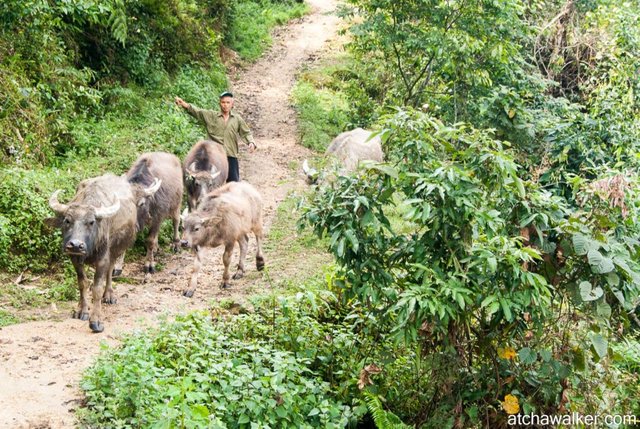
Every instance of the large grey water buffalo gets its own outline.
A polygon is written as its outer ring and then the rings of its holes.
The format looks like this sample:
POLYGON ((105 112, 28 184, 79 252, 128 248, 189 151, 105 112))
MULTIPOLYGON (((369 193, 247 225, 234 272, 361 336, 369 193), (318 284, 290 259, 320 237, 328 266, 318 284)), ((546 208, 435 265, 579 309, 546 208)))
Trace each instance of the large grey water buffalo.
MULTIPOLYGON (((155 179, 161 180, 161 187, 151 196, 141 196, 137 202, 137 228, 140 232, 145 226, 149 225, 149 231, 146 243, 145 280, 155 271, 154 253, 156 252, 158 244, 158 236, 162 222, 169 217, 172 221, 173 227, 173 242, 172 247, 174 251, 178 250, 179 238, 180 209, 183 191, 183 174, 181 162, 175 155, 163 152, 154 152, 141 155, 135 162, 126 174, 127 181, 132 185, 146 187, 151 186, 155 179)), ((124 255, 116 263, 113 275, 119 275, 122 271, 124 255)))
POLYGON ((256 265, 258 271, 262 270, 265 264, 261 245, 263 237, 262 206, 262 199, 258 191, 252 186, 246 182, 231 182, 207 194, 200 203, 197 210, 185 216, 183 237, 181 242, 183 246, 193 249, 195 256, 193 269, 188 289, 183 294, 191 298, 196 289, 198 276, 203 260, 203 248, 224 245, 223 263, 224 267, 222 288, 229 287, 229 268, 231 256, 236 242, 240 245, 240 254, 238 268, 232 279, 240 279, 244 274, 244 262, 248 249, 249 233, 253 232, 257 242, 256 265))
MULTIPOLYGON (((382 162, 384 157, 381 145, 381 139, 379 135, 372 136, 372 131, 365 130, 361 128, 356 129, 344 132, 340 134, 331 142, 326 151, 326 155, 336 160, 339 166, 339 174, 344 175, 355 171, 361 161, 369 160, 373 161, 382 162)), ((309 167, 308 163, 305 159, 303 169, 308 178, 312 182, 316 180, 318 172, 309 167)))
POLYGON ((136 234, 136 203, 142 196, 149 196, 156 192, 162 183, 156 179, 150 187, 131 186, 124 176, 106 175, 86 180, 79 184, 74 198, 67 204, 59 203, 58 198, 60 190, 55 191, 48 202, 52 210, 56 213, 56 217, 47 220, 49 224, 60 227, 63 235, 62 251, 70 257, 77 275, 80 298, 78 307, 73 316, 82 320, 89 320, 90 329, 95 332, 101 332, 105 329, 102 320, 101 301, 113 305, 116 301, 111 283, 112 271, 116 260, 133 244, 136 234), (92 288, 92 303, 90 308, 88 297, 89 283, 84 270, 85 263, 96 268, 92 288))
POLYGON ((186 189, 187 189, 187 200, 189 211, 195 210, 201 197, 218 187, 222 186, 226 182, 229 168, 226 153, 222 145, 208 140, 203 140, 195 144, 188 153, 183 164, 186 189))

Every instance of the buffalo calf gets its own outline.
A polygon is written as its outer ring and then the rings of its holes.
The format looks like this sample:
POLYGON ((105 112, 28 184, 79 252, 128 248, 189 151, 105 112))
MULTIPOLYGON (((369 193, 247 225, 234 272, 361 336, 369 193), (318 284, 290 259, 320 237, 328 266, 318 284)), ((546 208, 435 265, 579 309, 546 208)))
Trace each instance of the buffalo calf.
POLYGON ((229 281, 230 277, 229 268, 231 256, 236 242, 240 245, 240 254, 238 268, 232 279, 239 279, 245 274, 244 263, 248 249, 249 233, 253 233, 257 243, 256 266, 259 271, 263 269, 265 264, 262 252, 263 227, 262 216, 262 199, 258 191, 252 186, 245 182, 231 182, 207 194, 200 203, 197 210, 184 217, 184 230, 181 244, 194 250, 195 256, 193 269, 188 289, 184 292, 185 296, 192 297, 197 285, 198 276, 203 260, 203 248, 224 245, 223 263, 224 267, 222 288, 229 287, 229 281))

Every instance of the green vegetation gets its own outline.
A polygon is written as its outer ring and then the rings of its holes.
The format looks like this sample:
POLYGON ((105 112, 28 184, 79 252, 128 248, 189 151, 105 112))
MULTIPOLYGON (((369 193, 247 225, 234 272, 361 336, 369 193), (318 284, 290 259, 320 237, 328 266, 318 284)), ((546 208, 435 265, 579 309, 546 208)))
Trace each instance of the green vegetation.
POLYGON ((264 250, 269 256, 267 272, 278 273, 278 278, 294 285, 294 290, 301 281, 309 281, 311 277, 318 276, 322 284, 324 268, 333 260, 325 250, 326 245, 325 241, 319 239, 309 231, 296 231, 296 226, 300 213, 297 209, 296 204, 298 197, 291 195, 278 206, 275 218, 269 230, 268 238, 265 242, 264 250))
POLYGON ((335 136, 344 130, 347 119, 346 112, 347 108, 345 99, 340 99, 338 94, 329 90, 315 90, 310 84, 299 81, 292 93, 293 100, 297 108, 299 119, 299 132, 301 136, 301 143, 307 147, 319 151, 324 151, 335 136))
POLYGON ((88 410, 84 417, 89 425, 117 427, 126 425, 152 427, 249 427, 249 421, 261 427, 343 427, 350 415, 349 409, 335 400, 329 389, 329 384, 319 379, 309 368, 310 359, 291 352, 280 350, 266 338, 261 328, 267 326, 270 319, 257 316, 239 316, 231 322, 212 323, 205 315, 194 314, 162 327, 155 334, 129 337, 119 350, 102 356, 86 376, 82 384, 87 394, 88 410), (247 330, 251 325, 257 332, 253 334, 247 330))
POLYGON ((292 19, 301 17, 308 13, 309 8, 305 3, 299 2, 277 0, 272 2, 261 2, 245 1, 234 5, 232 29, 225 37, 225 43, 242 57, 251 60, 257 59, 267 46, 271 45, 270 29, 277 25, 281 25, 292 19))
MULTIPOLYGON (((563 1, 446 3, 428 0, 416 3, 352 0, 344 16, 356 18, 350 29, 352 66, 348 73, 319 68, 308 73, 315 83, 309 99, 331 87, 350 108, 351 122, 381 129, 387 163, 365 167, 353 177, 342 177, 318 189, 305 202, 303 222, 325 239, 338 264, 334 287, 343 303, 359 302, 372 317, 371 333, 392 332, 396 344, 421 351, 409 359, 416 378, 400 378, 397 392, 375 385, 379 401, 364 394, 374 420, 392 422, 380 412, 390 412, 415 427, 494 427, 505 425, 509 414, 524 413, 638 414, 638 331, 640 327, 640 251, 638 217, 637 135, 640 129, 637 69, 640 37, 637 2, 624 6, 605 0, 577 4, 563 1), (427 379, 439 389, 424 389, 413 394, 419 405, 411 410, 397 400, 416 379, 427 379)), ((304 103, 297 99, 301 120, 306 130, 325 126, 324 116, 304 115, 304 103)))

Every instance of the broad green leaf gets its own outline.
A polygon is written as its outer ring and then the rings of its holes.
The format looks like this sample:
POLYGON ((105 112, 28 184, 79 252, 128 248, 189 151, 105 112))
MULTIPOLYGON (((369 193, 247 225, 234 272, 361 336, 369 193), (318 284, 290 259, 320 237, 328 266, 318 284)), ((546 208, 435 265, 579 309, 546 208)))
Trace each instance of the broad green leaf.
POLYGON ((573 349, 573 366, 579 371, 584 371, 586 367, 586 360, 584 352, 584 350, 577 347, 573 349))
POLYGON ((612 311, 610 306, 606 301, 602 300, 597 303, 597 314, 602 317, 606 319, 609 319, 611 315, 611 311, 612 311))
POLYGON ((614 272, 609 272, 605 277, 608 284, 612 287, 617 287, 620 283, 620 279, 618 275, 614 272))
POLYGON ((205 419, 209 417, 209 411, 206 406, 200 404, 196 404, 191 406, 191 410, 193 414, 203 419, 205 419))
POLYGON ((589 302, 594 301, 600 298, 604 294, 603 290, 599 287, 593 288, 590 282, 586 281, 582 281, 579 286, 580 292, 581 297, 584 302, 589 302))
POLYGON ((506 300, 502 298, 501 297, 499 301, 503 311, 505 319, 508 321, 512 321, 513 319, 511 310, 506 300))
POLYGON ((520 361, 525 364, 533 364, 537 359, 537 354, 535 351, 528 347, 524 347, 518 352, 518 356, 520 361))
POLYGON ((612 259, 604 256, 597 250, 592 249, 588 251, 587 258, 591 267, 593 272, 599 274, 603 274, 608 273, 614 270, 614 265, 612 259))
POLYGON ((345 230, 345 235, 350 242, 351 243, 351 247, 354 253, 358 253, 359 246, 359 242, 353 230, 347 230, 346 232, 345 230))
POLYGON ((398 178, 398 171, 394 168, 386 164, 366 162, 361 163, 368 168, 380 172, 393 178, 398 178))
POLYGON ((487 306, 493 302, 497 301, 498 297, 495 295, 490 295, 486 297, 485 298, 481 304, 481 308, 483 308, 487 306))
POLYGON ((584 256, 591 250, 598 250, 600 247, 600 243, 597 241, 591 238, 579 233, 572 235, 572 240, 575 253, 580 256, 584 256))
POLYGON ((607 354, 608 342, 602 335, 598 334, 591 334, 590 339, 591 343, 597 355, 600 359, 604 358, 607 354))
POLYGON ((239 417, 238 424, 245 424, 250 422, 250 419, 248 415, 244 414, 243 414, 239 417))
POLYGON ((489 269, 491 273, 495 273, 497 269, 497 262, 496 258, 492 256, 487 259, 487 262, 489 269))
POLYGON ((613 288, 612 291, 615 297, 617 298, 621 305, 625 306, 626 302, 624 294, 619 289, 613 288))
POLYGON ((487 308, 487 314, 488 316, 492 316, 494 314, 499 310, 500 306, 500 302, 496 300, 497 301, 493 301, 487 308))
POLYGON ((589 251, 588 242, 589 238, 584 235, 580 234, 574 234, 572 237, 572 241, 575 253, 580 256, 586 255, 589 251))

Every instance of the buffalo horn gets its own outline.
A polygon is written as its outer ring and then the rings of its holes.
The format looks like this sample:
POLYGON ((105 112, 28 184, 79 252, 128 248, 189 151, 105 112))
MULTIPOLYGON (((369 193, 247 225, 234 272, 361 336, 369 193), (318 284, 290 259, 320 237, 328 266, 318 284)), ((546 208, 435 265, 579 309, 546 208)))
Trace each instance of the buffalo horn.
POLYGON ((58 214, 63 214, 68 209, 68 205, 60 203, 58 200, 58 194, 63 190, 59 189, 58 188, 51 196, 49 200, 49 205, 53 211, 57 213, 58 214))
POLYGON ((186 171, 190 176, 194 176, 196 173, 196 162, 193 162, 188 166, 186 171))
POLYGON ((111 217, 117 213, 120 207, 120 201, 116 197, 115 203, 109 206, 103 206, 95 208, 95 217, 98 219, 102 219, 111 217))
POLYGON ((157 178, 154 178, 154 181, 150 187, 144 189, 143 191, 145 195, 146 196, 150 196, 156 193, 160 187, 163 181, 157 178))

